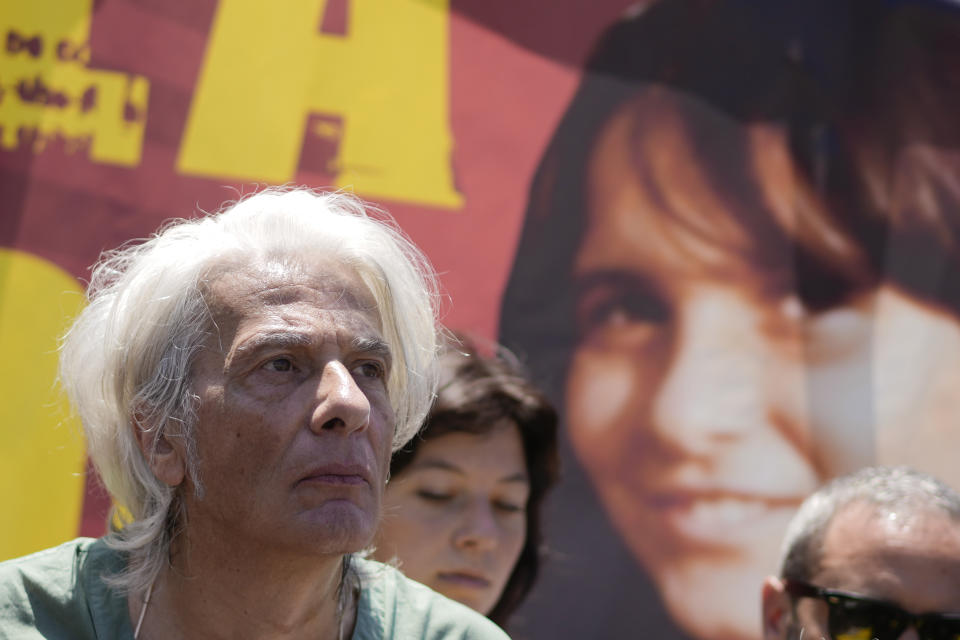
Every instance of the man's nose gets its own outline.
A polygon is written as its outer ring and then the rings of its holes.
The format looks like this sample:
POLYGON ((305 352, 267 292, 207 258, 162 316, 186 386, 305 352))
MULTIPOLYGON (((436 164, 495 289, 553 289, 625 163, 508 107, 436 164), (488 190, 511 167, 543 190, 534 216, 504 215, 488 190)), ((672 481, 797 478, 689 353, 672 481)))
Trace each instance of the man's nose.
POLYGON ((318 433, 324 430, 344 429, 347 433, 366 428, 369 423, 371 407, 369 401, 354 379, 350 372, 342 362, 334 360, 326 363, 322 371, 316 393, 316 401, 310 421, 311 429, 318 433))
POLYGON ((478 498, 470 503, 466 508, 462 520, 454 532, 454 546, 462 550, 485 552, 496 548, 500 532, 493 509, 488 500, 478 498))
POLYGON ((653 401, 652 412, 653 429, 659 438, 694 455, 709 453, 717 444, 738 439, 747 431, 766 422, 769 413, 765 398, 767 376, 788 375, 788 371, 778 371, 769 345, 761 332, 759 309, 734 291, 708 289, 692 293, 677 310, 677 331, 673 352, 653 401))

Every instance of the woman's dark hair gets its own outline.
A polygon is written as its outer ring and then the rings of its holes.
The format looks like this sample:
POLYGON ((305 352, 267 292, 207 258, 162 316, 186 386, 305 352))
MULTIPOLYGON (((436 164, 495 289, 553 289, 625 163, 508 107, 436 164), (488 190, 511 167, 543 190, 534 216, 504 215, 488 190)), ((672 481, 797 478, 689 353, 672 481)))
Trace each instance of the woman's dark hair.
MULTIPOLYGON (((753 239, 744 257, 762 273, 773 263, 793 263, 789 277, 800 299, 822 309, 851 291, 889 280, 920 300, 960 315, 960 120, 960 6, 948 0, 660 0, 612 25, 598 41, 585 66, 583 78, 543 156, 531 186, 524 226, 501 311, 501 342, 529 360, 535 379, 558 391, 577 335, 574 320, 575 289, 573 267, 587 224, 586 170, 599 132, 619 109, 651 91, 668 91, 683 98, 677 103, 700 104, 744 125, 771 124, 783 130, 798 183, 822 205, 816 213, 798 206, 793 229, 783 226, 761 197, 744 140, 725 135, 679 105, 679 114, 716 191, 730 206, 730 218, 753 239), (824 226, 847 247, 838 253, 815 232, 824 226)), ((709 220, 698 220, 700 230, 709 229, 709 220)))
POLYGON ((548 490, 555 484, 558 474, 558 462, 556 436, 557 417, 554 409, 542 394, 531 384, 513 355, 501 348, 493 355, 481 355, 472 341, 465 336, 459 335, 446 345, 440 360, 440 385, 437 398, 418 436, 394 454, 391 463, 391 476, 397 476, 414 460, 421 443, 452 433, 486 434, 507 419, 515 424, 521 437, 530 487, 526 511, 526 537, 517 562, 499 598, 488 617, 502 627, 531 590, 538 574, 542 552, 541 507, 548 490))

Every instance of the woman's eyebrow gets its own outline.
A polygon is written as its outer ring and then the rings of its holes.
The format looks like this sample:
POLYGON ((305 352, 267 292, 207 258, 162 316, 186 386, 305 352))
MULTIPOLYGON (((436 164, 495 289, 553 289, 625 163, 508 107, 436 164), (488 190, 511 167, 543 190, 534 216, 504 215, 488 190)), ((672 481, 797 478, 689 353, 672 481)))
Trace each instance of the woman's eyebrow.
MULTIPOLYGON (((428 458, 412 464, 412 468, 420 470, 425 469, 438 469, 455 473, 461 475, 466 475, 464 470, 457 466, 441 459, 428 458)), ((530 480, 526 471, 519 471, 515 473, 501 478, 496 481, 499 483, 516 483, 529 484, 530 480)))
POLYGON ((500 483, 518 483, 529 484, 530 480, 527 473, 524 471, 518 471, 518 472, 502 478, 497 481, 500 483))
POLYGON ((575 290, 579 293, 601 286, 613 286, 638 290, 652 291, 656 289, 649 277, 628 268, 608 267, 603 267, 581 274, 575 275, 573 282, 575 290))
POLYGON ((427 458, 413 463, 412 467, 418 469, 438 469, 456 473, 460 475, 466 475, 463 469, 453 464, 443 460, 434 458, 427 458))

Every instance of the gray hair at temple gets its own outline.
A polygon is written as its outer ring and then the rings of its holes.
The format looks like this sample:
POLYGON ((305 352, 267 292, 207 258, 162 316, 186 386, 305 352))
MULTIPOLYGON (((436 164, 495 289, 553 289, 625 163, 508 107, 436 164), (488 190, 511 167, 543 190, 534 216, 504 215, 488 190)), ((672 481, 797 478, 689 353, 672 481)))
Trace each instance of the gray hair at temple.
POLYGON ((781 552, 780 577, 793 580, 810 581, 819 569, 820 553, 827 530, 835 515, 851 504, 858 503, 876 507, 878 513, 910 516, 939 511, 960 523, 960 494, 938 479, 907 467, 878 467, 866 467, 852 474, 834 479, 806 499, 788 526, 781 552))
POLYGON ((187 472, 198 498, 203 496, 203 481, 197 474, 194 430, 199 398, 190 390, 193 358, 213 327, 205 298, 208 283, 229 270, 258 260, 296 268, 312 257, 329 256, 355 270, 376 300, 384 334, 395 359, 386 385, 396 421, 393 443, 394 451, 415 435, 435 395, 438 345, 436 327, 437 280, 425 257, 398 229, 388 215, 348 194, 282 188, 268 189, 227 204, 219 212, 190 220, 174 220, 148 239, 103 255, 93 271, 87 294, 89 303, 61 342, 60 378, 82 421, 91 459, 113 501, 107 543, 129 554, 128 569, 108 580, 122 591, 143 592, 168 559, 170 542, 185 522, 180 487, 170 487, 157 480, 139 447, 135 429, 151 434, 154 449, 162 436, 182 439, 186 453, 187 472))

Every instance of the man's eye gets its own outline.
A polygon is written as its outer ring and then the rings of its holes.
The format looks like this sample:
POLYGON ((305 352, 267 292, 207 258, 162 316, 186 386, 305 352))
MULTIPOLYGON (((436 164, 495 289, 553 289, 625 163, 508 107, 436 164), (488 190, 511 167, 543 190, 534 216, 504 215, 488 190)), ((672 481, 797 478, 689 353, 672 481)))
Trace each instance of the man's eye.
POLYGON ((362 376, 373 378, 381 378, 385 377, 385 371, 383 366, 375 362, 366 362, 358 365, 358 370, 362 376))
POLYGON ((264 366, 267 370, 278 372, 288 372, 293 370, 294 366, 292 360, 286 357, 278 357, 267 362, 264 366))

